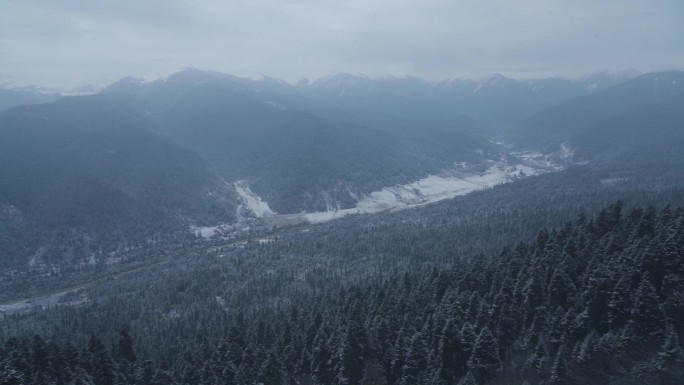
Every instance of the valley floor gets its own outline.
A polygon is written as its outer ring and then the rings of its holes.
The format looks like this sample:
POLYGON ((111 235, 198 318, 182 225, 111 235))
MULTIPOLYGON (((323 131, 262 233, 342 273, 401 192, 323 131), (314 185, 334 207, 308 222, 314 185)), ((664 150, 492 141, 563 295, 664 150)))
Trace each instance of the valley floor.
MULTIPOLYGON (((430 175, 408 184, 386 187, 362 197, 353 208, 291 214, 280 214, 271 209, 268 203, 250 189, 247 181, 238 181, 233 184, 242 202, 238 210, 238 219, 247 215, 261 219, 269 226, 283 226, 306 223, 321 223, 351 215, 371 214, 388 211, 396 211, 425 205, 484 189, 521 178, 559 170, 563 168, 554 158, 554 154, 530 153, 515 153, 512 161, 504 159, 497 161, 491 161, 486 170, 479 172, 468 170, 464 164, 454 169, 446 171, 438 175, 430 175)), ((209 238, 215 235, 230 232, 231 225, 221 224, 216 226, 206 227, 192 227, 191 231, 204 238, 209 238)))

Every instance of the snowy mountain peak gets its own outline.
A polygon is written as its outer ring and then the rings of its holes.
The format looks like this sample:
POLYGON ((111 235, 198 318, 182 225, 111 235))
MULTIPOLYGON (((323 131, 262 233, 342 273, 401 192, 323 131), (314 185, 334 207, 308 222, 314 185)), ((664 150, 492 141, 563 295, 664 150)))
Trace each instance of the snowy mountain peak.
POLYGON ((368 76, 361 74, 354 75, 347 73, 337 73, 337 74, 325 76, 311 83, 310 86, 320 88, 335 89, 356 87, 370 82, 371 80, 368 76))

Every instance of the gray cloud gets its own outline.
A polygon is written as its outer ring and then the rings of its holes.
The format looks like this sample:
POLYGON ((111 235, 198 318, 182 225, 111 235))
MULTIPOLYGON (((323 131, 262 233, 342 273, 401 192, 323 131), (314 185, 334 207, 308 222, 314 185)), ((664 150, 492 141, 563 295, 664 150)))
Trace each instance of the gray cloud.
POLYGON ((679 0, 487 0, 353 0, 343 1, 313 0, 246 0, 230 1, 208 0, 0 0, 0 76, 20 84, 32 83, 55 86, 72 86, 85 83, 103 84, 127 75, 157 77, 190 66, 246 75, 262 73, 293 80, 303 76, 314 78, 337 71, 418 76, 433 79, 461 76, 476 77, 496 72, 518 77, 558 75, 573 76, 597 70, 633 68, 644 71, 680 66, 684 63, 684 4, 679 0))

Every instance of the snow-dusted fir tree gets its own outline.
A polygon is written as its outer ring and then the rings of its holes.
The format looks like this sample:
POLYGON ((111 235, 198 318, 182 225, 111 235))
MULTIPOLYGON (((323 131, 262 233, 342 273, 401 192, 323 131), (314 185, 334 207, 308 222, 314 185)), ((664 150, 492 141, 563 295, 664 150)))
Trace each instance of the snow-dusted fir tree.
POLYGON ((499 354, 498 342, 492 334, 488 327, 484 327, 479 334, 476 341, 471 355, 467 364, 468 368, 472 371, 476 378, 483 382, 487 382, 493 376, 494 372, 501 364, 499 354))

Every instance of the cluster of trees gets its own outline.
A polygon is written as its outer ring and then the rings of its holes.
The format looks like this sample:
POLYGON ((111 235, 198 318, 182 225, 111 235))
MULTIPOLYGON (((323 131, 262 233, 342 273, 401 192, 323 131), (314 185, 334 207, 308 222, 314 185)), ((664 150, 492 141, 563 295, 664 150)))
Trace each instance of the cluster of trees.
MULTIPOLYGON (((592 220, 582 217, 556 230, 541 230, 534 241, 507 247, 498 255, 457 262, 447 268, 401 274, 377 280, 330 284, 318 293, 301 294, 283 302, 242 307, 242 313, 219 306, 221 301, 195 311, 192 325, 185 321, 163 331, 167 336, 163 343, 149 338, 158 324, 136 320, 131 324, 132 339, 126 327, 119 335, 96 335, 87 340, 76 331, 53 333, 50 337, 60 343, 44 342, 41 338, 7 339, 0 353, 1 383, 55 383, 134 384, 174 383, 185 384, 497 384, 519 383, 572 384, 678 384, 684 379, 682 345, 684 334, 684 208, 634 209, 625 213, 620 201, 603 210, 592 220), (111 342, 111 349, 97 339, 111 342)), ((97 323, 96 312, 107 311, 103 301, 80 315, 97 323)), ((185 282, 174 297, 192 291, 193 282, 185 282)))

